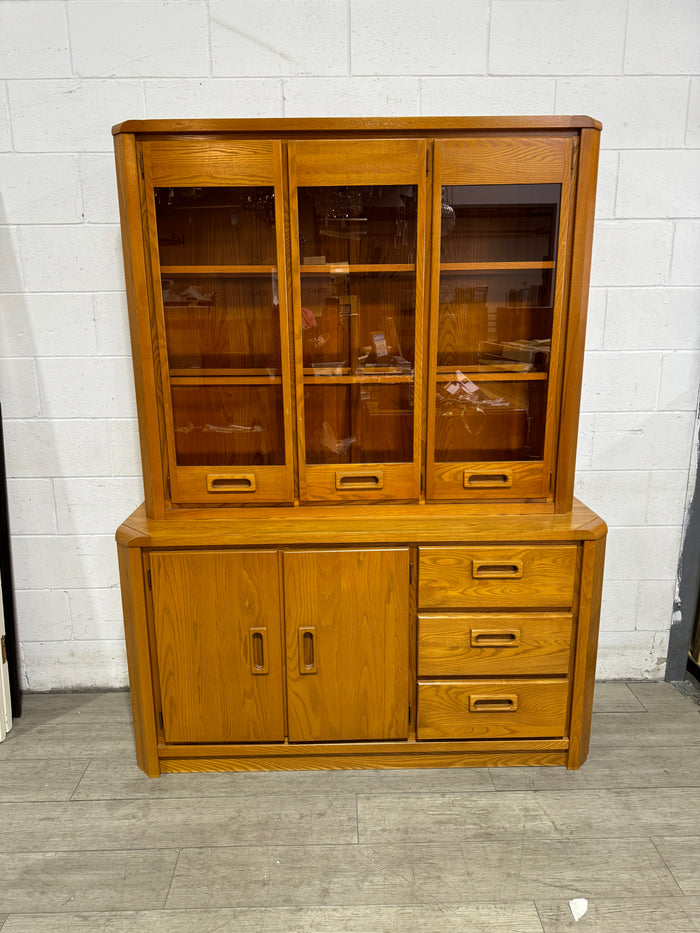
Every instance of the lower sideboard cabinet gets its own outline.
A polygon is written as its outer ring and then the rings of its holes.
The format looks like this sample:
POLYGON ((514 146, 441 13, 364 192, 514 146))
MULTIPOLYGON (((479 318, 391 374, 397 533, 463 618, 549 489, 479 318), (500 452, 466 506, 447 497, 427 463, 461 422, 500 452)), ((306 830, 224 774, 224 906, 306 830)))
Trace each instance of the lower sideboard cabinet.
POLYGON ((170 771, 259 770, 522 765, 582 765, 588 750, 606 527, 591 511, 577 502, 572 514, 482 516, 451 506, 448 522, 441 507, 397 506, 389 518, 381 507, 358 510, 329 507, 218 515, 151 520, 139 508, 120 528, 117 535, 138 766, 151 776, 170 771))

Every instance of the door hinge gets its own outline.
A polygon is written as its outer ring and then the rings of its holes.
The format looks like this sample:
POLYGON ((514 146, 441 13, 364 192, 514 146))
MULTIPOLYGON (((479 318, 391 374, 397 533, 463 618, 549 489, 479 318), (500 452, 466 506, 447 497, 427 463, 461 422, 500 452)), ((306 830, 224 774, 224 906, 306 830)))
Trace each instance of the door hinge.
POLYGON ((146 571, 146 575, 147 583, 149 590, 152 589, 152 581, 151 570, 149 567, 146 571))
POLYGON ((140 150, 139 153, 140 173, 142 178, 145 178, 144 161, 143 150, 140 150))
POLYGON ((0 638, 0 643, 1 663, 4 664, 7 662, 6 648, 5 635, 3 634, 0 638))

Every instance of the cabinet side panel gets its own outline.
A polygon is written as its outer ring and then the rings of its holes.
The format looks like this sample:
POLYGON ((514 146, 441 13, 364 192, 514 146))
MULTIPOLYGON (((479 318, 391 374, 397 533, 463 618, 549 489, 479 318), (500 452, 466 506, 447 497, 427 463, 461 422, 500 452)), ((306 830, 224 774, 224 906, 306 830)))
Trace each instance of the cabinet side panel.
POLYGON ((214 741, 233 742, 282 741, 284 737, 280 635, 280 602, 276 552, 182 551, 152 553, 153 600, 158 649, 158 667, 166 742, 195 742, 214 741))
POLYGON ((150 777, 156 777, 160 774, 155 723, 155 714, 147 623, 141 549, 131 549, 120 543, 118 547, 118 557, 132 709, 137 761, 140 768, 150 777))
POLYGON ((137 406, 146 509, 149 517, 160 518, 164 516, 164 486, 161 468, 160 437, 152 342, 149 321, 149 294, 146 274, 142 219, 142 205, 138 184, 138 162, 134 137, 117 135, 114 139, 121 223, 121 229, 137 406))
POLYGON ((402 549, 288 552, 284 557, 287 653, 289 741, 333 741, 407 738, 408 731, 408 702, 409 550, 402 549))

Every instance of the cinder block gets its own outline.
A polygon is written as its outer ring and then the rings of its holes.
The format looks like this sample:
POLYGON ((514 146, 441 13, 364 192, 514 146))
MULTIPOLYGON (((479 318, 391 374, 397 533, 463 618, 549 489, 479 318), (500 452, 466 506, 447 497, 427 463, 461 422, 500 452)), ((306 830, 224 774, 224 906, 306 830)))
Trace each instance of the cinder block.
POLYGON ((4 2, 0 4, 0 57, 3 78, 37 78, 68 77, 72 73, 64 6, 61 2, 4 2))
POLYGON ((439 3, 426 3, 419 0, 383 0, 382 4, 368 0, 353 0, 351 24, 352 74, 401 75, 436 75, 485 74, 487 61, 489 12, 487 0, 443 0, 439 3))
POLYGON ((85 293, 73 294, 64 293, 42 294, 23 293, 3 296, 0 314, 0 346, 5 357, 13 357, 93 355, 97 349, 93 306, 90 295, 85 293))
POLYGON ((17 590, 15 594, 17 615, 18 638, 23 642, 48 641, 62 641, 71 639, 70 607, 67 593, 63 590, 40 589, 42 590, 17 590))
POLYGON ((700 255, 700 222, 694 221, 678 221, 675 225, 675 232, 671 265, 670 284, 675 285, 700 285, 700 263, 697 259, 700 255))
POLYGON ((658 631, 670 628, 675 594, 676 582, 672 580, 640 580, 635 627, 638 631, 658 631))
POLYGON ((348 72, 348 8, 345 0, 296 0, 292 3, 281 0, 256 0, 255 4, 244 0, 217 0, 209 3, 213 76, 229 76, 340 75, 348 72))
POLYGON ((648 411, 656 407, 661 357, 660 353, 644 352, 594 352, 586 353, 584 367, 581 409, 587 411, 648 411))
POLYGON ((600 680, 663 680, 665 670, 668 647, 668 632, 604 632, 600 633, 596 671, 596 678, 600 680))
POLYGON ((44 358, 37 360, 43 414, 52 418, 101 418, 105 416, 119 418, 132 417, 136 411, 133 371, 130 359, 121 357, 65 358, 44 358))
POLYGON ((592 447, 595 417, 594 413, 588 413, 582 412, 579 417, 576 463, 576 470, 584 470, 591 467, 592 447))
POLYGON ((9 112, 6 100, 6 83, 0 81, 0 152, 12 149, 11 142, 9 112))
POLYGON ((700 348, 700 289, 667 287, 663 288, 622 288, 609 290, 604 342, 605 349, 651 349, 700 348))
POLYGON ((639 470, 687 470, 693 442, 694 416, 692 412, 684 412, 610 413, 602 412, 596 415, 592 455, 592 467, 598 470, 634 469, 639 470))
POLYGON ((19 234, 17 228, 11 227, 0 227, 0 292, 22 292, 24 288, 21 261, 21 247, 19 241, 19 234))
POLYGON ((620 155, 620 171, 616 204, 616 216, 634 218, 674 218, 697 217, 700 213, 700 177, 698 152, 693 150, 641 151, 623 151, 620 155))
POLYGON ((104 224, 118 224, 120 220, 114 155, 106 153, 82 153, 79 157, 80 178, 83 206, 83 218, 87 223, 104 224))
POLYGON ((71 536, 64 535, 44 536, 34 535, 30 536, 14 535, 13 540, 13 565, 15 584, 18 589, 51 589, 105 587, 116 585, 118 581, 116 548, 113 535, 71 536))
POLYGON ((56 514, 53 487, 51 479, 24 479, 10 478, 7 483, 10 527, 13 534, 51 534, 57 531, 56 514))
MULTIPOLYGON (((110 420, 107 424, 109 440, 109 449, 111 453, 111 470, 113 475, 142 477, 142 468, 140 451, 138 421, 134 418, 125 420, 110 420)), ((141 488, 141 501, 143 498, 143 488, 141 488)))
POLYGON ((102 356, 126 356, 131 357, 131 348, 126 295, 122 292, 98 292, 93 295, 94 319, 97 336, 97 353, 102 356))
POLYGON ((122 120, 143 118, 144 114, 143 93, 138 81, 96 80, 86 81, 67 80, 61 81, 13 81, 8 83, 8 89, 14 148, 19 151, 69 151, 74 152, 113 151, 111 127, 122 120))
POLYGON ((489 71, 495 74, 580 75, 620 74, 625 35, 626 7, 623 3, 611 3, 607 0, 587 0, 586 4, 575 0, 530 0, 523 2, 508 0, 494 0, 492 5, 489 56, 489 71))
POLYGON ((681 77, 623 77, 611 75, 604 77, 576 77, 562 78, 557 81, 557 113, 587 113, 602 121, 601 148, 608 150, 670 148, 684 146, 688 87, 688 79, 681 77))
POLYGON ((586 471, 576 477, 576 496, 601 515, 610 526, 635 526, 640 524, 647 510, 649 483, 649 473, 645 471, 586 471))
POLYGON ((635 527, 610 527, 606 551, 605 576, 607 580, 672 580, 676 577, 682 530, 679 526, 641 526, 635 527))
POLYGON ((700 148, 700 79, 693 79, 690 83, 690 96, 688 114, 687 134, 685 140, 685 145, 689 148, 700 148))
POLYGON ((33 359, 22 358, 11 358, 1 361, 0 370, 0 398, 2 405, 4 419, 36 417, 41 414, 38 379, 33 359))
POLYGON ((124 639, 112 641, 76 641, 30 642, 21 644, 21 663, 26 690, 41 692, 50 690, 118 689, 128 685, 127 668, 124 639))
POLYGON ((367 77, 291 78, 284 80, 284 104, 285 116, 292 117, 324 115, 335 116, 387 116, 416 115, 419 111, 419 78, 367 77))
MULTIPOLYGON (((644 517, 648 525, 681 525, 684 519, 686 500, 686 495, 688 491, 688 470, 671 471, 655 470, 650 473, 648 505, 644 517)), ((668 603, 670 613, 672 601, 668 603)))
POLYGON ((124 289, 124 272, 120 230, 117 225, 36 226, 23 227, 22 242, 28 291, 99 291, 124 289))
POLYGON ((74 2, 67 5, 72 57, 76 74, 88 77, 192 76, 209 74, 209 64, 206 5, 198 2, 184 2, 141 0, 137 2, 112 2, 74 2))
POLYGON ((632 286, 666 284, 668 275, 674 226, 669 222, 640 220, 636 221, 601 221, 596 225, 593 242, 591 284, 595 286, 632 286))
POLYGON ((161 119, 234 118, 283 117, 283 86, 280 78, 209 78, 168 80, 145 80, 144 85, 147 117, 161 119))
POLYGON ((602 349, 606 316, 607 298, 607 289, 594 288, 589 291, 586 332, 586 351, 602 349))
POLYGON ((97 478, 58 478, 54 480, 58 533, 67 535, 113 534, 121 523, 143 500, 142 481, 137 477, 101 477, 97 478))
POLYGON ((695 0, 633 0, 630 4, 624 62, 625 74, 697 74, 700 69, 700 45, 697 40, 700 33, 700 7, 695 0))
POLYGON ((120 588, 115 586, 110 588, 74 590, 68 591, 73 638, 77 640, 122 640, 124 632, 120 588))
POLYGON ((619 151, 601 150, 599 156, 599 165, 597 182, 595 215, 597 220, 606 220, 615 218, 615 202, 617 190, 619 167, 619 151))
POLYGON ((518 113, 550 114, 554 112, 555 92, 556 83, 554 78, 536 78, 467 76, 451 78, 427 77, 421 80, 421 114, 426 116, 461 114, 507 115, 518 113))
POLYGON ((74 224, 82 222, 82 203, 78 162, 75 156, 61 153, 43 154, 10 153, 0 155, 0 176, 2 180, 2 200, 0 210, 4 224, 74 224))
POLYGON ((601 628, 606 632, 621 632, 634 631, 638 587, 636 581, 605 581, 603 585, 601 612, 601 628))
POLYGON ((107 420, 38 420, 6 420, 4 426, 6 462, 8 477, 50 477, 62 475, 73 476, 87 475, 92 476, 111 474, 110 439, 107 420))
POLYGON ((696 410, 698 402, 698 386, 700 382, 700 351, 674 351, 663 354, 662 360, 658 407, 662 410, 696 410))

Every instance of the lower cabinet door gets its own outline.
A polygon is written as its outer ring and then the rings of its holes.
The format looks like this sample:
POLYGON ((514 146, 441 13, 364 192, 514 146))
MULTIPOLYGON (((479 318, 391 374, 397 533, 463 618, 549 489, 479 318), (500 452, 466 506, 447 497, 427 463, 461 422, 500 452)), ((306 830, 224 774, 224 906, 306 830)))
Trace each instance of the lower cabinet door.
POLYGON ((158 551, 150 555, 158 670, 165 741, 170 743, 189 742, 255 742, 284 741, 283 670, 282 661, 279 556, 275 551, 158 551))
POLYGON ((290 742, 406 739, 408 732, 408 684, 409 553, 407 548, 388 549, 301 551, 284 553, 284 564, 287 665, 288 734, 290 742))

